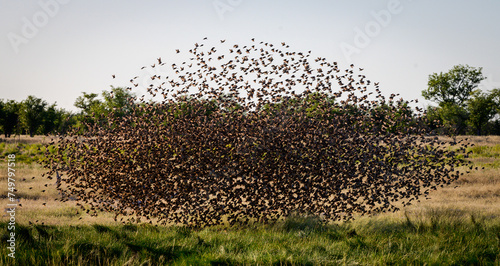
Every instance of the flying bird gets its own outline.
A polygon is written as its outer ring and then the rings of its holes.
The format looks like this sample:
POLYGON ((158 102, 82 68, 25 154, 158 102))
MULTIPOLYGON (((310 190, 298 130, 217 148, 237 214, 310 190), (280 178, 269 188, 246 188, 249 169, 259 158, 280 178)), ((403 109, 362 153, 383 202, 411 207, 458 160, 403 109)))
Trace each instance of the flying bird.
MULTIPOLYGON (((57 187, 62 201, 76 201, 76 206, 90 215, 106 212, 114 213, 115 221, 141 223, 145 220, 158 224, 183 224, 193 228, 226 223, 233 225, 254 222, 268 223, 282 219, 293 213, 316 215, 325 222, 352 219, 357 216, 397 210, 440 186, 456 180, 459 175, 453 171, 461 162, 452 151, 440 148, 424 129, 416 126, 423 121, 418 115, 400 115, 406 104, 393 101, 396 94, 385 100, 377 83, 372 84, 366 76, 354 74, 354 64, 342 66, 323 57, 310 58, 311 52, 291 51, 286 43, 257 42, 251 37, 251 42, 210 47, 195 43, 186 57, 166 66, 159 56, 152 66, 155 72, 139 80, 152 82, 144 85, 149 96, 134 96, 121 108, 117 108, 85 125, 84 135, 76 129, 57 138, 58 151, 45 153, 47 174, 65 173, 57 187), (162 100, 148 100, 162 94, 162 100)), ((137 88, 139 84, 137 75, 129 81, 137 88)))

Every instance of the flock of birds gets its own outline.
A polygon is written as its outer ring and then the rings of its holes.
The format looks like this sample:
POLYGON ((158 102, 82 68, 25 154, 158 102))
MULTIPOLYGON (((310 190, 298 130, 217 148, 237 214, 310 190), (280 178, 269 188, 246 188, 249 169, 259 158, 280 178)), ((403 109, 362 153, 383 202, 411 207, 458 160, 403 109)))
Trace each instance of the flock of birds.
MULTIPOLYGON (((448 144, 428 136, 423 121, 425 117, 412 111, 407 102, 393 94, 387 98, 382 95, 378 83, 373 83, 362 74, 363 69, 350 66, 343 71, 336 63, 320 57, 312 59, 311 52, 291 52, 287 44, 275 45, 253 40, 247 45, 227 45, 223 39, 211 48, 206 38, 189 50, 186 62, 167 63, 159 57, 151 68, 162 69, 147 79, 151 83, 145 87, 154 99, 161 97, 160 101, 133 97, 118 115, 110 115, 101 122, 89 123, 84 134, 71 133, 53 141, 58 150, 47 152, 45 163, 49 177, 62 173, 58 186, 64 202, 71 197, 88 213, 96 215, 101 211, 113 212, 121 221, 138 222, 145 220, 159 224, 184 224, 192 226, 202 226, 226 223, 271 222, 292 214, 318 215, 325 221, 349 219, 355 214, 370 214, 399 209, 394 202, 401 202, 404 207, 431 190, 450 183, 460 176, 456 168, 465 162, 457 156, 465 147, 453 151, 443 148, 448 144)), ((139 76, 131 79, 130 90, 141 85, 139 76)))

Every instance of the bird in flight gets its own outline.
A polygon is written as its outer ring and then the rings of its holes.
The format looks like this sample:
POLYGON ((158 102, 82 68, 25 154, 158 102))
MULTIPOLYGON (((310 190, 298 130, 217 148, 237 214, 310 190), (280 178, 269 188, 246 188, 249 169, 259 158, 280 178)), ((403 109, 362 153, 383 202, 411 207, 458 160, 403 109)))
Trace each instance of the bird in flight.
POLYGON ((402 198, 415 198, 424 193, 420 188, 448 180, 450 167, 444 167, 449 160, 440 160, 434 148, 417 149, 415 142, 433 148, 432 141, 410 125, 417 125, 415 116, 400 115, 401 109, 393 102, 384 102, 379 89, 375 90, 365 75, 354 75, 354 64, 347 65, 342 72, 338 64, 321 57, 311 58, 311 52, 292 52, 286 43, 255 42, 254 37, 249 44, 219 45, 207 47, 197 43, 191 49, 180 47, 188 56, 175 49, 180 61, 165 66, 160 56, 150 67, 155 68, 149 79, 135 77, 129 81, 135 86, 143 85, 150 96, 163 95, 163 101, 146 100, 144 96, 131 99, 127 110, 113 110, 105 117, 92 123, 86 133, 69 135, 57 142, 63 154, 55 154, 46 166, 51 171, 61 170, 68 178, 62 178, 63 202, 73 195, 87 204, 87 212, 93 215, 97 212, 108 211, 126 217, 139 216, 148 220, 153 217, 160 223, 200 226, 227 223, 263 222, 276 221, 295 211, 317 215, 328 221, 347 219, 358 214, 373 214, 398 208, 392 203, 402 198), (401 133, 399 126, 409 124, 401 133))

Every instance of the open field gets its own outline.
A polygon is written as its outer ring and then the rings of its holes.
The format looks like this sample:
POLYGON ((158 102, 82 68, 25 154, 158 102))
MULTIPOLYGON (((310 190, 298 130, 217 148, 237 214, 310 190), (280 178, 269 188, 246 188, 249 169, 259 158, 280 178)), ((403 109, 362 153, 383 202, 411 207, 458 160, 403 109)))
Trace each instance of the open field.
POLYGON ((430 197, 394 213, 383 213, 370 217, 358 217, 355 221, 322 226, 313 218, 297 218, 271 225, 258 225, 243 227, 216 227, 195 230, 179 227, 155 227, 144 225, 123 225, 114 221, 112 214, 101 214, 95 218, 81 212, 74 202, 58 202, 54 182, 41 177, 43 169, 28 158, 38 156, 34 145, 51 138, 37 136, 34 140, 24 136, 14 141, 0 142, 0 183, 0 202, 3 207, 0 228, 2 235, 0 264, 8 264, 6 241, 8 215, 4 210, 9 202, 7 198, 7 168, 6 155, 20 146, 23 151, 17 154, 21 161, 15 166, 17 195, 22 206, 16 209, 17 240, 16 263, 33 265, 62 264, 91 265, 138 265, 142 263, 153 265, 171 263, 183 265, 196 264, 352 264, 469 264, 498 265, 500 261, 500 136, 470 137, 472 155, 470 159, 479 169, 463 176, 452 185, 432 192, 430 197))
POLYGON ((17 135, 9 138, 6 138, 2 136, 0 138, 0 143, 13 144, 20 144, 18 143, 26 144, 45 143, 50 141, 51 137, 52 136, 37 135, 33 137, 31 137, 28 135, 17 135))

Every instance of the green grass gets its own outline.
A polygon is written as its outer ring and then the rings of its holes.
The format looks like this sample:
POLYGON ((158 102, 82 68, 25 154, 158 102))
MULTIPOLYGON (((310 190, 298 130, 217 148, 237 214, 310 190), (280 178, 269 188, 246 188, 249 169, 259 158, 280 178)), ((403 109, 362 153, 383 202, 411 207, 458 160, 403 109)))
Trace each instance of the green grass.
POLYGON ((472 158, 479 157, 481 157, 500 158, 500 144, 496 144, 498 145, 490 146, 474 146, 467 149, 472 152, 471 156, 472 158))
POLYGON ((43 145, 39 143, 31 144, 20 143, 14 144, 7 144, 4 142, 0 142, 0 161, 5 161, 5 158, 10 154, 16 154, 16 162, 21 163, 29 164, 38 162, 38 160, 44 156, 44 150, 43 145))
MULTIPOLYGON (((0 265, 221 265, 364 265, 500 265, 500 216, 496 214, 476 212, 458 206, 438 205, 439 207, 427 207, 396 216, 384 215, 358 218, 354 221, 324 225, 313 218, 293 217, 273 225, 229 226, 210 227, 197 230, 178 226, 158 227, 146 225, 125 225, 121 226, 100 224, 70 225, 26 225, 28 219, 18 219, 16 226, 16 260, 8 257, 7 243, 8 235, 7 223, 0 223, 0 265)), ((489 193, 490 207, 499 202, 495 200, 496 181, 483 185, 486 179, 498 180, 494 170, 500 168, 500 144, 486 146, 478 145, 468 148, 472 153, 470 158, 475 166, 484 166, 488 170, 485 175, 469 177, 464 185, 483 193, 489 193)), ((0 143, 0 160, 4 160, 7 154, 16 152, 16 161, 27 164, 18 170, 30 173, 27 177, 38 174, 30 169, 41 154, 36 144, 10 144, 0 143)), ((58 206, 43 212, 46 217, 56 217, 60 221, 78 220, 77 207, 58 206)), ((30 190, 23 190, 24 198, 37 200, 30 190)), ((474 199, 477 205, 483 198, 474 199)))
POLYGON ((467 152, 471 152, 469 157, 476 167, 483 167, 496 169, 500 169, 500 143, 495 145, 478 145, 467 148, 467 152))
POLYGON ((41 225, 17 226, 17 248, 15 260, 7 256, 6 242, 7 224, 0 224, 3 237, 1 242, 0 265, 37 265, 122 265, 128 262, 131 265, 156 265, 171 264, 180 265, 285 264, 290 265, 353 264, 442 265, 494 265, 500 263, 500 221, 488 221, 483 217, 465 216, 461 213, 434 210, 427 212, 425 217, 408 217, 402 220, 377 219, 371 218, 356 222, 327 225, 323 225, 311 218, 294 218, 272 225, 257 225, 241 227, 211 227, 199 230, 182 227, 157 227, 146 225, 107 226, 103 225, 69 226, 45 226, 41 225))

